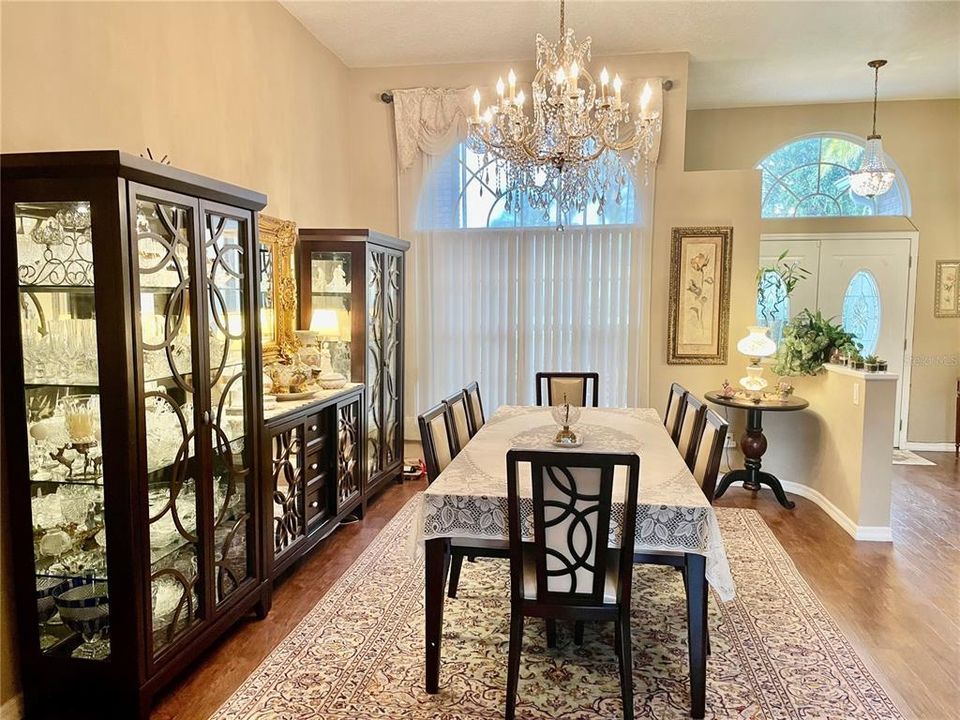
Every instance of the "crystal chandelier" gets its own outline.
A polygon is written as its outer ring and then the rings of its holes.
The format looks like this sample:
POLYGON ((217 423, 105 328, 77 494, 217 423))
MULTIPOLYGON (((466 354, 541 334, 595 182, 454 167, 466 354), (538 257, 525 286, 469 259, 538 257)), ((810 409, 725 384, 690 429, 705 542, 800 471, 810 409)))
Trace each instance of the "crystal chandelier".
POLYGON ((532 117, 524 113, 525 93, 517 88, 517 77, 511 68, 506 86, 501 76, 497 83, 498 102, 481 113, 481 96, 479 90, 474 91, 474 114, 468 121, 468 148, 494 162, 500 186, 506 189, 506 210, 518 210, 524 201, 548 220, 551 207, 555 205, 560 230, 564 219, 594 203, 602 215, 607 195, 615 190, 615 203, 620 204, 628 184, 628 172, 647 159, 661 125, 660 113, 648 110, 653 91, 646 84, 640 97, 640 115, 631 117, 628 103, 622 101, 622 79, 616 74, 611 82, 607 68, 601 69, 599 89, 587 67, 591 59, 591 38, 578 44, 573 30, 565 27, 564 0, 560 1, 560 39, 554 44, 537 34, 537 71, 532 83, 532 117))
POLYGON ((891 189, 895 179, 895 173, 888 168, 883 150, 881 137, 876 131, 876 124, 878 89, 878 79, 879 69, 888 63, 885 59, 869 61, 868 66, 875 70, 875 87, 873 107, 873 126, 872 133, 868 136, 860 167, 857 171, 851 174, 849 178, 851 191, 857 195, 872 198, 885 193, 891 189))

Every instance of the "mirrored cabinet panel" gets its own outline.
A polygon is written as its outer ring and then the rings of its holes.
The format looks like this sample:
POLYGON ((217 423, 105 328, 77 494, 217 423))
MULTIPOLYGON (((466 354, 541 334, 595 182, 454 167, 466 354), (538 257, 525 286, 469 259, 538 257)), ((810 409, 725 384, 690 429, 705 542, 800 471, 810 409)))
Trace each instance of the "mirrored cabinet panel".
POLYGON ((18 636, 27 715, 56 716, 80 703, 109 708, 112 717, 147 718, 152 696, 232 624, 249 612, 266 613, 270 597, 259 546, 267 524, 258 480, 262 389, 258 350, 257 214, 267 199, 258 193, 115 151, 2 155, 0 302, 20 320, 3 324, 3 428, 9 493, 18 636))

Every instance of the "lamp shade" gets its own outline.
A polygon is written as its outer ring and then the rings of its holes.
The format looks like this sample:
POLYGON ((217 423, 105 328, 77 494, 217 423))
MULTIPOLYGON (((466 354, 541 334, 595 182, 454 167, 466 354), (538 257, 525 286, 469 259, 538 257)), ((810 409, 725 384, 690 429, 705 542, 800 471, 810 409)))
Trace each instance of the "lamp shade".
POLYGON ((770 356, 775 354, 777 348, 776 344, 767 334, 769 328, 758 326, 749 326, 747 336, 738 341, 737 346, 737 350, 742 354, 751 358, 761 358, 770 356))
POLYGON ((336 337, 340 335, 340 329, 337 311, 332 309, 315 309, 312 314, 309 331, 324 337, 336 337))

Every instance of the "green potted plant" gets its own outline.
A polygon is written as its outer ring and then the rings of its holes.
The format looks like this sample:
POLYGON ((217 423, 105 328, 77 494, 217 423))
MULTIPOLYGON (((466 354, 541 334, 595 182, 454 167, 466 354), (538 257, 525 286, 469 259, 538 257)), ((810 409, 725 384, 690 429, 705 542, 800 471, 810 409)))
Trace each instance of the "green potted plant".
POLYGON ((878 366, 879 362, 877 356, 871 354, 864 358, 864 369, 868 372, 874 373, 878 371, 878 366))
POLYGON ((850 361, 850 368, 857 370, 863 370, 865 365, 865 360, 858 351, 851 356, 850 361))
POLYGON ((783 338, 780 343, 774 372, 783 377, 803 375, 815 375, 829 359, 834 349, 838 349, 841 353, 850 356, 855 354, 859 357, 860 346, 856 341, 855 337, 834 322, 834 318, 824 318, 820 311, 812 312, 808 309, 804 309, 793 318, 784 328, 783 338))
POLYGON ((888 372, 888 361, 884 360, 885 359, 877 358, 878 369, 877 367, 878 372, 888 372))

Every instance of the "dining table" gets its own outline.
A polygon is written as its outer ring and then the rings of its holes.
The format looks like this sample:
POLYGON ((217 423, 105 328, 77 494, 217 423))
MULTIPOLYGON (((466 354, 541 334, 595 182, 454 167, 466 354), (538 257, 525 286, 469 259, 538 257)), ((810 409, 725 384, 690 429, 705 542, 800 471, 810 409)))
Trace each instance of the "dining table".
MULTIPOLYGON (((660 555, 682 556, 686 577, 686 610, 688 630, 691 717, 703 718, 705 709, 708 583, 722 602, 732 600, 736 592, 716 514, 674 444, 654 408, 585 408, 573 428, 583 441, 579 447, 566 449, 571 453, 635 453, 641 458, 634 544, 637 559, 660 555)), ((487 547, 507 548, 508 530, 506 453, 512 449, 558 451, 553 441, 558 429, 549 407, 501 406, 419 497, 412 540, 424 555, 425 589, 425 690, 437 694, 439 687, 445 582, 450 561, 451 543, 477 547, 480 556, 487 547)), ((522 537, 532 539, 532 489, 528 467, 524 476, 521 467, 520 486, 522 537)), ((615 477, 610 543, 619 548, 622 516, 624 479, 622 467, 615 477)), ((643 603, 643 598, 633 597, 633 603, 643 603)))

